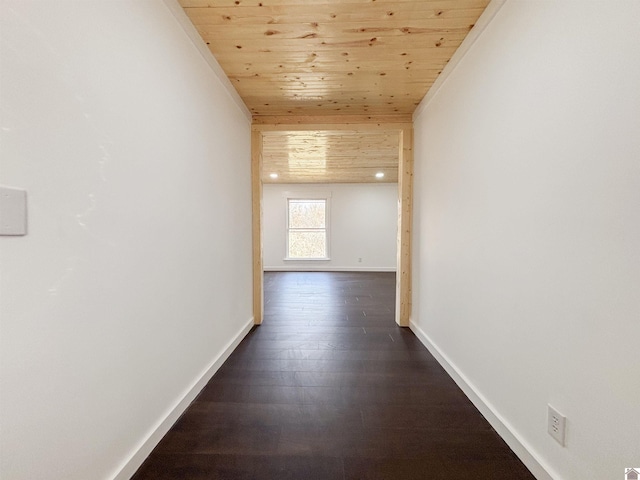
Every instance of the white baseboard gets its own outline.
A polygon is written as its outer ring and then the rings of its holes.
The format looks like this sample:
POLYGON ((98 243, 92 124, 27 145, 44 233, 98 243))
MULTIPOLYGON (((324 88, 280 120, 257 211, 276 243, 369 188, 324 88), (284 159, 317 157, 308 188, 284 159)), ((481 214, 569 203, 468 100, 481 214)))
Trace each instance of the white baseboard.
POLYGON ((396 272, 396 267, 343 267, 321 266, 271 266, 269 267, 264 267, 264 271, 300 272, 311 271, 338 272, 396 272))
POLYGON ((538 480, 552 480, 561 478, 554 471, 543 463, 528 444, 519 436, 515 430, 497 411, 493 406, 477 389, 469 380, 418 325, 417 326, 411 318, 409 327, 452 378, 495 430, 538 480))
POLYGON ((128 460, 118 470, 112 480, 129 480, 160 441, 200 392, 255 324, 252 317, 228 343, 223 350, 185 392, 181 398, 157 424, 146 438, 132 454, 128 460))

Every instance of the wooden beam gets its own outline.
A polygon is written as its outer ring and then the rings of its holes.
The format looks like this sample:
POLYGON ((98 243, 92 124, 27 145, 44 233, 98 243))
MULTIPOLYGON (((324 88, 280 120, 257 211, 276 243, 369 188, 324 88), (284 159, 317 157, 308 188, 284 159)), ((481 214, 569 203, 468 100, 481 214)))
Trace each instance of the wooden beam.
POLYGON ((413 128, 404 128, 400 134, 398 187, 399 193, 398 226, 397 251, 396 298, 396 321, 399 326, 405 327, 409 326, 411 311, 411 253, 412 219, 413 161, 413 128))
POLYGON ((251 164, 252 186, 252 226, 253 248, 253 308, 254 324, 258 325, 262 323, 264 306, 263 293, 263 259, 262 236, 262 132, 253 130, 251 136, 251 164))
POLYGON ((400 131, 408 128, 412 128, 412 122, 400 123, 348 123, 341 122, 337 123, 289 124, 252 124, 252 130, 262 132, 285 132, 289 131, 293 132, 308 131, 347 131, 370 132, 377 132, 400 131))
POLYGON ((266 116, 255 115, 253 118, 253 125, 298 125, 319 124, 323 125, 330 124, 385 124, 408 123, 412 122, 412 114, 401 115, 326 115, 304 116, 266 116))

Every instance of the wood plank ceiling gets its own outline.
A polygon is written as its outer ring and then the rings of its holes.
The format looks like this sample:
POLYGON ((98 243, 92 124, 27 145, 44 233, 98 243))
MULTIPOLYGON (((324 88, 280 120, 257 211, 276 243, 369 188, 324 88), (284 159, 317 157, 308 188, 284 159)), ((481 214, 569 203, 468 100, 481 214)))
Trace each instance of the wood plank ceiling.
POLYGON ((263 170, 262 179, 264 183, 348 183, 389 182, 396 183, 398 179, 398 155, 399 135, 398 131, 367 132, 353 131, 285 131, 263 132, 263 170), (375 174, 382 174, 381 179, 375 174))
MULTIPOLYGON (((179 0, 183 8, 253 115, 255 123, 269 123, 270 118, 313 116, 333 116, 336 124, 346 115, 370 119, 392 116, 410 121, 412 113, 488 4, 490 0, 179 0)), ((371 172, 394 170, 389 164, 389 135, 376 141, 369 135, 341 131, 321 135, 316 132, 289 132, 288 136, 271 134, 264 137, 265 182, 302 181, 376 181, 371 172), (277 180, 267 176, 273 171, 281 172, 277 180), (304 157, 311 162, 307 171, 302 167, 304 157), (285 166, 298 165, 297 169, 280 170, 285 166)), ((393 175, 385 175, 385 181, 395 181, 393 175)), ((397 143, 395 152, 397 168, 397 143)))

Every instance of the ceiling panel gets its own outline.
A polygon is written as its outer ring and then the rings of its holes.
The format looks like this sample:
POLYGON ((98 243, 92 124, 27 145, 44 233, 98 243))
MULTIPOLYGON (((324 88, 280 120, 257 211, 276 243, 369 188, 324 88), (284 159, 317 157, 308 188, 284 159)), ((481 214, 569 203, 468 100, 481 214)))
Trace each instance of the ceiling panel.
POLYGON ((179 0, 187 14, 254 116, 295 115, 396 115, 412 113, 483 11, 489 0, 220 0, 179 0))

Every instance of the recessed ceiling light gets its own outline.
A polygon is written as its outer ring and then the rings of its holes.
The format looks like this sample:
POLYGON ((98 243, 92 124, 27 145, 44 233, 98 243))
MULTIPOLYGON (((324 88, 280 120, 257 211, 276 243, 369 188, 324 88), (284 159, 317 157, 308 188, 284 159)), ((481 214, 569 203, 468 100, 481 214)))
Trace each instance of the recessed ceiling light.
POLYGON ((384 177, 384 173, 382 172, 377 172, 375 175, 375 177, 379 179, 384 177))
POLYGON ((278 178, 278 174, 276 173, 271 173, 269 176, 271 177, 269 178, 276 179, 278 178))

